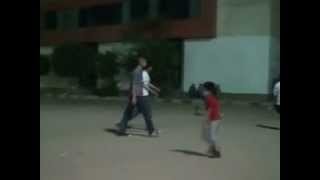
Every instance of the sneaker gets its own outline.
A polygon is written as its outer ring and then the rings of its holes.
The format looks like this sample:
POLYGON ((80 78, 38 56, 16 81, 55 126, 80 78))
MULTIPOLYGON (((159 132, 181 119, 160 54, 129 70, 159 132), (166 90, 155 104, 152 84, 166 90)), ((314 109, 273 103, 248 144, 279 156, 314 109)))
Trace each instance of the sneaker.
POLYGON ((209 147, 208 151, 207 152, 208 156, 211 158, 220 158, 221 156, 221 155, 220 151, 219 151, 213 147, 209 147))
POLYGON ((114 125, 119 129, 120 129, 121 125, 121 123, 119 122, 114 125))
POLYGON ((211 153, 207 156, 210 158, 221 158, 221 153, 219 151, 215 151, 211 153))
POLYGON ((219 151, 214 152, 217 154, 215 154, 217 158, 221 158, 221 152, 219 151))
POLYGON ((149 133, 149 137, 159 137, 160 131, 159 130, 155 130, 151 133, 149 133))

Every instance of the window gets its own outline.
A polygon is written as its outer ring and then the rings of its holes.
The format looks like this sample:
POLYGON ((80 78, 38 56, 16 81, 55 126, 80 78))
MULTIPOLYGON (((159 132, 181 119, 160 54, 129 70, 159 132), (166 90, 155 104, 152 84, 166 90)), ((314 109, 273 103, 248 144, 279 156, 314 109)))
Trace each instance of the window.
POLYGON ((89 21, 89 10, 87 9, 81 9, 79 13, 79 19, 78 24, 79 22, 79 27, 86 27, 90 24, 88 23, 89 21))
POLYGON ((138 21, 146 19, 149 13, 149 0, 131 0, 131 4, 130 2, 131 8, 130 7, 131 15, 131 19, 134 21, 138 21))
POLYGON ((190 16, 193 17, 200 16, 201 14, 201 0, 190 0, 190 16))
POLYGON ((86 9, 81 9, 79 15, 79 27, 96 26, 109 25, 120 24, 122 20, 122 4, 118 3, 118 4, 99 6, 98 6, 86 9))
POLYGON ((72 30, 77 28, 78 26, 78 10, 76 9, 67 9, 69 10, 64 10, 57 13, 58 22, 57 29, 62 30, 72 30))
POLYGON ((51 12, 47 12, 45 15, 45 29, 48 30, 55 30, 57 26, 57 13, 53 11, 51 12))
POLYGON ((160 0, 159 11, 160 16, 166 18, 177 19, 181 19, 190 17, 190 0, 182 0, 184 1, 178 0, 160 0))

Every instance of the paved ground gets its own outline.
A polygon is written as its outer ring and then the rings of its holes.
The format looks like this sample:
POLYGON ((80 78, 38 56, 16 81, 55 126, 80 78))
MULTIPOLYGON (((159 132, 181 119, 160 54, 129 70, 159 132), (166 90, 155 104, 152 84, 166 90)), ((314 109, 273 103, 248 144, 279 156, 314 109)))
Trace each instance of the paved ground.
MULTIPOLYGON (((103 129, 113 127, 114 122, 119 119, 125 102, 61 101, 51 102, 43 100, 40 104, 41 135, 40 144, 41 151, 40 158, 40 180, 197 180, 280 180, 280 130, 257 127, 257 124, 280 127, 278 115, 269 110, 250 106, 228 105, 222 106, 224 118, 220 133, 220 137, 223 150, 222 159, 212 159, 196 154, 205 152, 207 146, 200 140, 200 121, 202 117, 193 115, 193 110, 190 105, 168 104, 154 104, 154 120, 156 124, 162 131, 161 138, 148 138, 140 136, 124 137, 117 137, 103 129), (191 153, 182 153, 184 150, 191 153)), ((139 118, 134 121, 135 126, 144 127, 143 119, 139 118)))

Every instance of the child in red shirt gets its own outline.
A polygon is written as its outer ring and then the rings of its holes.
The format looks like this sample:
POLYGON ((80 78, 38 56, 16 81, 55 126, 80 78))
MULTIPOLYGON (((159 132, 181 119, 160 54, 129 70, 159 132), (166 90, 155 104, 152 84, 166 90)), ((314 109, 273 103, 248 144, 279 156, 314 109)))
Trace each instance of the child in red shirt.
POLYGON ((220 147, 219 146, 217 140, 217 133, 221 119, 220 114, 220 104, 217 98, 217 85, 212 82, 207 82, 204 84, 204 88, 203 95, 205 98, 207 113, 208 114, 206 118, 203 122, 203 131, 202 135, 204 140, 209 144, 209 149, 208 151, 209 157, 221 157, 220 147))

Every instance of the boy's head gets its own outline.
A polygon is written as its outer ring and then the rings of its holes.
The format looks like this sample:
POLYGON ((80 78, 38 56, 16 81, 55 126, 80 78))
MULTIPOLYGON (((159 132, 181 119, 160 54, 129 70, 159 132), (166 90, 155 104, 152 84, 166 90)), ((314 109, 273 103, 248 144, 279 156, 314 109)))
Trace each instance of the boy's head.
POLYGON ((205 82, 203 85, 204 90, 203 91, 203 95, 206 96, 210 94, 216 96, 217 96, 218 92, 218 89, 216 84, 212 82, 205 82))

